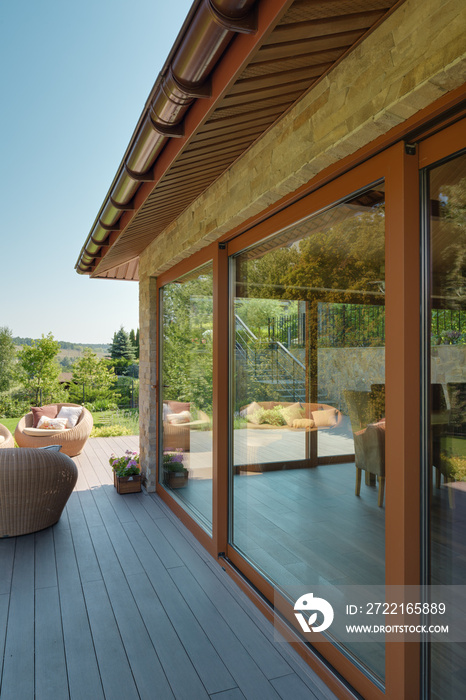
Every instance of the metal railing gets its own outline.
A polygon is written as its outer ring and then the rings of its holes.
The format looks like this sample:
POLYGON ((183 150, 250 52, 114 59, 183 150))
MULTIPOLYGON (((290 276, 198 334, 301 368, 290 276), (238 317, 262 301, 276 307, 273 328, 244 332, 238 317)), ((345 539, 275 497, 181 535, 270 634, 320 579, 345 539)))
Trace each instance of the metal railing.
POLYGON ((269 388, 272 395, 284 401, 305 401, 305 385, 306 375, 305 366, 279 341, 260 340, 239 316, 235 314, 235 350, 237 363, 242 363, 250 381, 262 386, 265 392, 269 388))

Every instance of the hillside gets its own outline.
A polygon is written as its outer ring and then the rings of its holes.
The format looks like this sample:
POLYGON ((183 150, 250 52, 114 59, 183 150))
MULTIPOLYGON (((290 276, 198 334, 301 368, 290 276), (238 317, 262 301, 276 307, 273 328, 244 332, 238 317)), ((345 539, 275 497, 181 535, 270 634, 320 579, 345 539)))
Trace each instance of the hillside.
MULTIPOLYGON (((73 343, 66 341, 56 341, 59 343, 61 350, 60 355, 77 356, 82 353, 85 348, 90 348, 98 355, 107 355, 109 352, 109 344, 78 343, 73 343)), ((12 340, 16 346, 31 345, 34 339, 24 337, 13 337, 12 340)))

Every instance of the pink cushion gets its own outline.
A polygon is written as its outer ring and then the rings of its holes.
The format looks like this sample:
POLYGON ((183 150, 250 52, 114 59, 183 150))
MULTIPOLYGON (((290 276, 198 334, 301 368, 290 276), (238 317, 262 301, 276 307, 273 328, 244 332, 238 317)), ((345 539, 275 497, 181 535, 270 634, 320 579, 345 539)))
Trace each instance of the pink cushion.
POLYGON ((33 427, 36 428, 39 421, 42 416, 50 418, 56 418, 58 411, 58 405, 48 405, 41 407, 31 407, 31 411, 33 415, 33 427))
POLYGON ((170 410, 170 413, 174 414, 176 413, 180 413, 183 411, 189 411, 190 409, 190 404, 191 403, 187 402, 167 401, 167 404, 170 410))

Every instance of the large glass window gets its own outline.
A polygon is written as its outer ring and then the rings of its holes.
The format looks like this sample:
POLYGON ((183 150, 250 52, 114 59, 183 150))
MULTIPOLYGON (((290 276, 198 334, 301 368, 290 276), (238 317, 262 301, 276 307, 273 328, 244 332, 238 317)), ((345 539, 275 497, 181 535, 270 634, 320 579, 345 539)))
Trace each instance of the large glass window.
MULTIPOLYGON (((230 539, 234 547, 284 595, 297 585, 385 584, 385 530, 384 507, 385 462, 385 246, 384 183, 379 184, 298 223, 233 257, 232 346, 232 472, 230 539)), ((374 644, 355 644, 344 649, 374 676, 384 679, 384 647, 374 644)))
POLYGON ((161 328, 160 339, 160 382, 161 386, 159 407, 161 443, 159 457, 159 480, 178 502, 208 531, 212 531, 212 357, 213 325, 213 269, 211 263, 166 285, 160 291, 161 328))
MULTIPOLYGON (((428 478, 430 497, 430 583, 438 585, 464 585, 466 580, 466 321, 466 153, 433 168, 427 174, 428 196, 428 218, 430 226, 430 268, 431 290, 429 316, 431 336, 430 359, 430 468, 428 478)), ((466 644, 454 644, 438 643, 431 646, 431 697, 440 700, 451 700, 463 697, 466 684, 466 644)))

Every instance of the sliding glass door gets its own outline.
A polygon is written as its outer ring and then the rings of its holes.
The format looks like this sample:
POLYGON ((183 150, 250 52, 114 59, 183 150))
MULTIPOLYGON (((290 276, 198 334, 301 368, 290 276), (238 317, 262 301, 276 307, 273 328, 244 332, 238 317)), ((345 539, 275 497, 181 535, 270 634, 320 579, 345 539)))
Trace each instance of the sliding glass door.
MULTIPOLYGON (((291 601, 298 586, 385 584, 385 519, 384 514, 385 442, 385 188, 382 180, 318 214, 308 217, 232 257, 232 318, 231 331, 232 393, 231 542, 237 551, 291 601)), ((370 673, 382 681, 385 673, 384 644, 340 645, 370 673)))
MULTIPOLYGON (((425 206, 426 215, 428 264, 427 277, 431 282, 426 317, 427 330, 430 336, 428 359, 430 379, 428 387, 428 459, 426 481, 428 496, 429 555, 428 580, 431 585, 465 585, 466 579, 466 152, 462 152, 439 164, 435 164, 424 173, 426 197, 425 206)), ((430 646, 430 697, 437 700, 452 700, 464 697, 466 682, 466 644, 438 643, 430 646)))
POLYGON ((161 437, 159 452, 159 481, 177 502, 210 534, 212 529, 212 359, 213 337, 213 296, 212 263, 208 264, 163 286, 160 291, 160 345, 159 433, 161 437))

